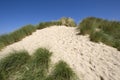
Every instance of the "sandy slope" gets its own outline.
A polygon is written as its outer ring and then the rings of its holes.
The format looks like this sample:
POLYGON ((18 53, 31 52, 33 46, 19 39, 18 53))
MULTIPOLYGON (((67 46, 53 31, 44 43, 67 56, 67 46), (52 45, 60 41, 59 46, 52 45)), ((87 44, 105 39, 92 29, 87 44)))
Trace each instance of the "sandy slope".
POLYGON ((27 50, 31 55, 34 51, 35 50, 40 47, 44 47, 48 49, 53 52, 52 59, 53 64, 59 61, 59 60, 63 60, 67 62, 70 66, 77 74, 81 80, 120 80, 120 52, 116 50, 117 49, 105 45, 101 43, 99 44, 89 41, 89 39, 87 36, 77 35, 76 36, 77 32, 76 29, 72 27, 58 26, 52 26, 54 27, 47 28, 40 30, 38 30, 32 34, 32 35, 25 38, 23 40, 8 46, 0 52, 0 58, 4 57, 5 56, 10 52, 13 50, 19 50, 23 49, 27 50))

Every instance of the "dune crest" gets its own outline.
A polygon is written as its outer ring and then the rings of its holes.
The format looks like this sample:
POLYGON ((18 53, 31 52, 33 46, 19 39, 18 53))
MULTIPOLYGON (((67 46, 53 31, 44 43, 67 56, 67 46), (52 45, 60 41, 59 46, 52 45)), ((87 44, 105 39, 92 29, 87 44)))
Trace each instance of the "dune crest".
POLYGON ((41 47, 49 49, 53 54, 51 58, 53 64, 57 63, 59 60, 63 60, 67 62, 70 66, 76 73, 81 80, 120 80, 120 52, 116 49, 109 46, 105 45, 102 43, 95 43, 90 41, 88 36, 79 35, 75 35, 77 34, 76 28, 75 27, 57 26, 54 26, 39 30, 38 30, 31 35, 18 42, 8 46, 1 51, 0 54, 0 58, 2 58, 9 54, 7 53, 14 51, 12 50, 17 50, 17 51, 25 49, 26 50, 31 54, 38 48, 41 47))

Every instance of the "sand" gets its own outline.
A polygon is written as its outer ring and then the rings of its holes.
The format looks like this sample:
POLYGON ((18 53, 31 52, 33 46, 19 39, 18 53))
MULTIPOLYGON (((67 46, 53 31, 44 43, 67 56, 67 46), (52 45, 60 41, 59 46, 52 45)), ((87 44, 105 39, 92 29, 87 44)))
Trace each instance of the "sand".
POLYGON ((89 40, 89 36, 77 35, 75 35, 79 32, 77 32, 75 27, 56 26, 54 26, 40 30, 38 30, 31 35, 18 42, 8 46, 1 51, 0 54, 0 59, 1 59, 7 55, 14 50, 18 50, 16 51, 22 50, 26 50, 32 55, 36 49, 40 48, 40 47, 49 49, 53 53, 51 58, 52 64, 54 64, 60 60, 63 60, 69 64, 70 66, 75 72, 79 78, 81 80, 120 80, 120 52, 116 49, 106 45, 102 43, 96 43, 92 42, 89 40))

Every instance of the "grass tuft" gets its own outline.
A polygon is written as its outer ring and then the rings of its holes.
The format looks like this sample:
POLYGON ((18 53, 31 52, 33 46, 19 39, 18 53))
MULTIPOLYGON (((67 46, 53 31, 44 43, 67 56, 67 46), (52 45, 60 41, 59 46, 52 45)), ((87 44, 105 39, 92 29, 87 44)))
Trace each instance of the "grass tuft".
POLYGON ((35 53, 31 56, 30 57, 26 51, 15 52, 4 58, 0 60, 0 80, 77 80, 74 78, 75 74, 69 66, 68 64, 63 61, 61 61, 55 65, 54 69, 51 74, 48 70, 50 66, 49 67, 50 63, 50 58, 52 53, 48 51, 49 50, 42 48, 40 48, 35 51, 35 53), (48 75, 49 72, 50 75, 48 75))
POLYGON ((116 21, 110 21, 99 18, 93 17, 89 17, 84 19, 83 20, 79 25, 77 29, 81 32, 79 33, 85 35, 85 34, 89 34, 90 36, 91 41, 98 42, 102 42, 106 44, 107 45, 117 48, 119 51, 120 49, 120 44, 116 44, 120 42, 120 22, 116 21))
POLYGON ((53 21, 51 22, 41 22, 38 26, 37 24, 37 29, 41 29, 52 26, 56 25, 60 26, 62 23, 58 21, 53 21))
POLYGON ((1 35, 0 38, 0 50, 6 46, 7 46, 15 42, 17 42, 21 40, 27 36, 32 34, 32 32, 33 32, 37 29, 32 25, 28 25, 23 27, 22 28, 8 34, 1 35))
POLYGON ((37 24, 37 29, 41 29, 52 26, 56 25, 61 26, 59 25, 63 25, 71 27, 75 27, 76 25, 76 24, 72 18, 63 17, 63 18, 60 19, 60 20, 48 22, 41 22, 38 26, 37 24))
POLYGON ((8 78, 10 74, 14 73, 14 72, 19 70, 21 67, 23 65, 27 62, 30 57, 26 51, 20 51, 22 52, 17 52, 11 53, 11 54, 0 61, 0 75, 2 75, 5 79, 6 80, 6 78, 8 78))
POLYGON ((56 65, 55 68, 51 74, 52 75, 48 75, 50 76, 45 79, 48 80, 76 80, 74 79, 75 75, 75 74, 72 70, 68 65, 66 65, 68 64, 63 61, 59 61, 56 65))
POLYGON ((40 66, 48 69, 51 55, 52 53, 47 50, 48 49, 42 48, 38 48, 40 49, 37 49, 32 58, 33 58, 33 64, 35 61, 36 65, 36 66, 40 67, 38 66, 40 66), (39 65, 37 65, 37 64, 38 64, 39 65))
POLYGON ((43 80, 47 74, 47 73, 49 66, 50 61, 50 57, 52 53, 48 51, 49 50, 42 48, 38 48, 40 49, 37 49, 33 56, 32 55, 31 59, 28 64, 25 65, 27 66, 29 70, 26 70, 24 74, 23 75, 22 80, 39 80, 39 79, 43 80))
POLYGON ((68 17, 64 17, 62 18, 58 21, 62 23, 60 24, 63 25, 71 27, 76 27, 77 26, 75 22, 72 18, 68 17))

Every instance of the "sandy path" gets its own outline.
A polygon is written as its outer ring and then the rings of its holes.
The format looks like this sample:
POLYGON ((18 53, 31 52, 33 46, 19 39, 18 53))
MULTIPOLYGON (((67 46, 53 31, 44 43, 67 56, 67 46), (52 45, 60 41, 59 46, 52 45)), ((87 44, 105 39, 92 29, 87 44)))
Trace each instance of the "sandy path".
POLYGON ((77 35, 76 35, 77 33, 75 29, 76 28, 71 27, 59 26, 52 26, 54 27, 47 28, 40 30, 38 30, 32 34, 32 35, 25 38, 23 40, 8 46, 0 52, 0 58, 4 57, 5 56, 10 52, 13 50, 19 50, 23 49, 27 50, 31 55, 34 51, 35 50, 40 47, 44 47, 48 49, 53 52, 53 54, 51 58, 53 63, 53 64, 59 61, 59 60, 63 60, 67 62, 70 66, 77 74, 81 80, 120 80, 120 52, 116 50, 117 49, 105 45, 101 43, 99 44, 89 41, 89 39, 87 36, 77 35))

